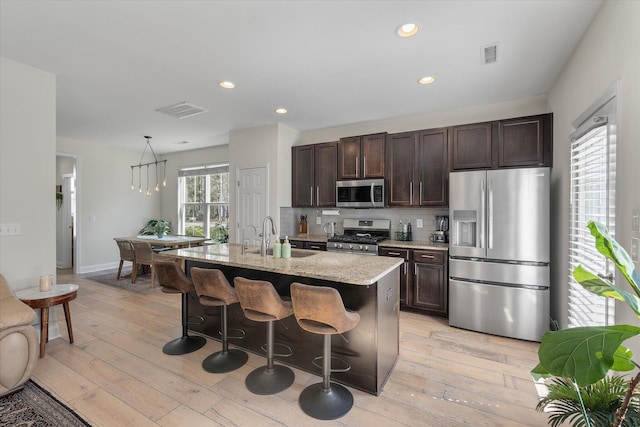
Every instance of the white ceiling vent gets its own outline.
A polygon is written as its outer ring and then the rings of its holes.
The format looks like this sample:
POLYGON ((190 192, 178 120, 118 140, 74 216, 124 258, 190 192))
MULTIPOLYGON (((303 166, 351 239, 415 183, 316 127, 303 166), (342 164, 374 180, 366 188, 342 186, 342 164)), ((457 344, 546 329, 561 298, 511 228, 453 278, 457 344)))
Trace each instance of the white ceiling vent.
POLYGON ((185 101, 180 103, 156 109, 157 112, 163 113, 176 118, 181 119, 209 111, 207 109, 185 101))
POLYGON ((499 44, 495 43, 490 45, 484 46, 482 49, 482 64, 492 64, 497 62, 498 58, 498 45, 499 44))

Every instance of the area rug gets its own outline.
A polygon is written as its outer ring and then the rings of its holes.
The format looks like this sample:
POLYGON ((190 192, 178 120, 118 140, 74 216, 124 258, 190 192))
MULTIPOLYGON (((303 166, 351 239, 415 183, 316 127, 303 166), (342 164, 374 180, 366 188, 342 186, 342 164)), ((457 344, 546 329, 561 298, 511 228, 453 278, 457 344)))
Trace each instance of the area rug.
POLYGON ((31 380, 28 380, 22 390, 7 396, 0 398, 0 426, 41 427, 48 426, 59 427, 92 426, 77 414, 63 403, 59 401, 48 392, 31 380))
POLYGON ((152 287, 150 271, 145 274, 140 271, 137 276, 135 285, 131 283, 131 270, 123 270, 120 279, 117 279, 117 269, 113 269, 111 270, 104 270, 97 272, 89 273, 82 275, 82 277, 107 285, 132 291, 143 294, 147 294, 160 291, 160 287, 157 285, 152 287))

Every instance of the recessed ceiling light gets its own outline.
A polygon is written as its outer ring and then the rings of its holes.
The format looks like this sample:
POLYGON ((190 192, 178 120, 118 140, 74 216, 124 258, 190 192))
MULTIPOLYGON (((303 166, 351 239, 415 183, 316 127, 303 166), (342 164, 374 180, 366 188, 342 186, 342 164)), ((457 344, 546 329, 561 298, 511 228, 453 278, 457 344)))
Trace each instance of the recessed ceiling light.
POLYGON ((414 35, 418 32, 419 28, 417 24, 413 23, 406 23, 397 28, 396 33, 398 36, 403 37, 410 37, 414 35))
POLYGON ((222 81, 218 83, 222 88, 229 89, 235 88, 235 84, 233 82, 229 81, 222 81))
POLYGON ((288 112, 286 108, 278 107, 280 108, 276 108, 274 111, 279 114, 286 114, 288 112))
POLYGON ((435 82, 435 77, 431 76, 424 76, 418 80, 418 83, 423 85, 427 85, 435 82))

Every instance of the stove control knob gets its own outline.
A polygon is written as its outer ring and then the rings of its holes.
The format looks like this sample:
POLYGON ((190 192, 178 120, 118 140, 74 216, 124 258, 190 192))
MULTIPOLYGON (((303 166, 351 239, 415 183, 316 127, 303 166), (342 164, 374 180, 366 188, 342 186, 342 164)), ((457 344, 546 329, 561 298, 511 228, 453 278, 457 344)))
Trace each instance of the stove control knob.
POLYGON ((353 245, 351 244, 349 244, 349 250, 353 250, 353 245))
POLYGON ((336 248, 338 248, 338 244, 337 243, 333 243, 333 247, 336 248))
POLYGON ((338 248, 341 249, 343 248, 343 245, 342 244, 338 244, 338 248))
POLYGON ((365 245, 364 248, 364 250, 365 252, 369 250, 369 247, 365 245))
POLYGON ((363 245, 359 245, 359 250, 363 251, 361 250, 363 250, 363 245))

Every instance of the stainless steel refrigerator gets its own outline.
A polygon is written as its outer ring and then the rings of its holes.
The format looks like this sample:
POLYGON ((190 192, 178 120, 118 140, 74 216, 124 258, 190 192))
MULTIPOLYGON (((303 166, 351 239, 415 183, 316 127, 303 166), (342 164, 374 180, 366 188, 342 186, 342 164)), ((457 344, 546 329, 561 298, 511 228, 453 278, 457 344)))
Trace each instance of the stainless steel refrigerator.
POLYGON ((550 168, 523 168, 450 173, 450 179, 449 310, 449 322, 451 326, 498 335, 539 342, 549 325, 550 239, 550 225, 549 196, 550 168))

